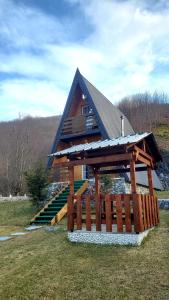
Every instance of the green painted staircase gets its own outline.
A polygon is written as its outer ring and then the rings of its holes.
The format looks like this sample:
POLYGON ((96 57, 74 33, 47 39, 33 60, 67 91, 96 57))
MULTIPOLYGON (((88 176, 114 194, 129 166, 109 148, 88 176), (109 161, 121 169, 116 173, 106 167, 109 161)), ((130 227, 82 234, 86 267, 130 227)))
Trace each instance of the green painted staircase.
MULTIPOLYGON (((63 192, 62 192, 58 195, 56 195, 54 199, 43 209, 40 212, 31 222, 31 224, 38 224, 36 225, 43 224, 51 224, 52 219, 53 219, 64 206, 67 202, 67 198, 70 192, 70 188, 68 185, 63 192)), ((85 180, 74 181, 74 190, 76 194, 81 187, 82 187, 85 182, 85 180)))

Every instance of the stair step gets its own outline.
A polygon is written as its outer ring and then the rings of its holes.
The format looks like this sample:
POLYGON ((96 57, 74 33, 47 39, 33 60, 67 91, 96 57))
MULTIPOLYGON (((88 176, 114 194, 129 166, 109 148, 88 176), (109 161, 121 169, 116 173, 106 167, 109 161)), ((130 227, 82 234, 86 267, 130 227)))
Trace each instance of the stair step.
POLYGON ((55 211, 45 211, 41 213, 40 212, 40 216, 49 216, 47 215, 51 216, 55 216, 57 212, 55 211))
MULTIPOLYGON (((32 223, 33 224, 51 224, 51 221, 55 216, 63 207, 67 202, 67 199, 70 193, 70 188, 68 185, 65 190, 61 193, 58 195, 56 195, 54 200, 41 212, 40 213, 32 223)), ((74 189, 75 193, 81 188, 85 181, 85 180, 74 181, 74 189)))
POLYGON ((45 216, 37 216, 36 220, 50 220, 54 217, 52 216, 49 215, 45 216))
POLYGON ((54 201, 50 204, 54 204, 65 205, 65 203, 68 201, 61 201, 58 200, 54 201))
POLYGON ((50 224, 51 222, 44 220, 36 220, 31 224, 50 224))
POLYGON ((56 211, 56 208, 54 207, 50 207, 48 208, 47 208, 43 211, 45 212, 49 211, 54 212, 56 211))

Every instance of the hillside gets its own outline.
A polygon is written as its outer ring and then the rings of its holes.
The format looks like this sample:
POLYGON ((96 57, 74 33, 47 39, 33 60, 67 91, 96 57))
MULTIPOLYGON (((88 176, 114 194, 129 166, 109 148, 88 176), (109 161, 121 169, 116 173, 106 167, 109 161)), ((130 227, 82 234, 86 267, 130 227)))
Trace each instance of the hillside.
MULTIPOLYGON (((0 122, 0 136, 1 140, 0 147, 0 194, 7 195, 11 194, 24 193, 25 191, 24 176, 24 172, 32 168, 38 161, 42 161, 45 166, 47 161, 47 156, 50 152, 54 137, 60 121, 61 116, 51 116, 53 117, 39 118, 33 118, 29 117, 8 122, 0 122)), ((118 105, 121 110, 128 118, 136 132, 147 131, 152 131, 154 134, 158 143, 163 158, 163 162, 159 164, 157 171, 165 187, 169 189, 169 107, 168 103, 147 102, 144 97, 141 101, 136 98, 133 102, 131 99, 123 99, 118 105)))
POLYGON ((24 171, 31 169, 38 161, 42 161, 45 165, 47 161, 47 156, 50 152, 50 149, 53 142, 54 137, 60 121, 60 116, 52 116, 54 117, 38 118, 34 118, 28 117, 24 119, 21 119, 8 122, 0 122, 0 137, 1 141, 0 146, 0 194, 6 195, 13 194, 22 193, 25 191, 24 180, 24 171))
POLYGON ((122 99, 118 105, 119 109, 127 116, 135 131, 138 132, 144 131, 153 132, 155 136, 157 142, 164 162, 158 164, 157 172, 165 188, 169 190, 169 99, 168 95, 163 93, 159 94, 156 93, 152 94, 145 93, 143 94, 139 94, 128 97, 122 99))

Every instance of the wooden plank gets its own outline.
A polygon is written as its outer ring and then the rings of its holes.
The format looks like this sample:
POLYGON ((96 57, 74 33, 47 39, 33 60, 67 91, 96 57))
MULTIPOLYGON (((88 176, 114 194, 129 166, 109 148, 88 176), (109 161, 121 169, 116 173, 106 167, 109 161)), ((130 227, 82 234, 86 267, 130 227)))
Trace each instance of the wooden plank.
POLYGON ((115 195, 116 204, 116 208, 117 222, 117 232, 123 232, 123 228, 122 213, 122 208, 121 195, 115 195))
POLYGON ((152 223, 154 227, 155 225, 155 207, 154 200, 154 196, 152 195, 151 197, 150 195, 152 207, 152 223))
POLYGON ((133 195, 133 204, 134 220, 134 229, 136 233, 142 232, 144 230, 143 225, 143 216, 142 207, 141 198, 140 196, 142 195, 134 194, 133 195))
POLYGON ((79 196, 77 196, 77 222, 76 220, 77 224, 77 230, 81 230, 82 228, 82 208, 81 197, 79 196))
POLYGON ((149 207, 149 213, 150 223, 150 227, 153 227, 152 212, 152 206, 151 197, 152 196, 148 195, 149 207))
POLYGON ((86 207, 86 229, 87 231, 91 231, 91 212, 90 199, 90 195, 86 195, 85 199, 86 207))
POLYGON ((101 231, 101 200, 100 195, 95 194, 95 202, 96 218, 96 231, 101 231))
POLYGON ((73 216, 74 208, 74 202, 73 204, 74 199, 72 195, 69 195, 68 198, 68 204, 67 206, 68 210, 67 214, 68 216, 67 221, 67 225, 68 231, 71 231, 71 233, 74 229, 74 220, 73 216))
POLYGON ((131 153, 127 153, 123 154, 118 154, 106 156, 97 157, 93 158, 86 158, 82 159, 74 160, 67 162, 59 162, 55 159, 54 158, 53 166, 68 167, 79 165, 90 165, 106 163, 113 162, 125 161, 129 161, 131 158, 131 153))
POLYGON ((125 216, 125 222, 126 232, 130 232, 132 231, 131 218, 131 208, 130 203, 131 195, 126 195, 128 194, 124 195, 123 194, 124 200, 125 216))
POLYGON ((147 221, 146 210, 146 206, 145 201, 146 203, 145 195, 141 195, 142 204, 143 212, 143 222, 144 230, 148 229, 147 228, 147 221))
POLYGON ((158 225, 160 221, 159 214, 159 209, 158 200, 156 196, 155 197, 156 203, 157 217, 157 223, 158 225))
POLYGON ((111 199, 110 195, 107 194, 105 197, 105 204, 106 220, 106 231, 108 232, 112 232, 112 220, 111 205, 111 199))
POLYGON ((153 196, 154 202, 154 214, 155 224, 156 226, 158 222, 157 217, 157 208, 156 199, 155 195, 153 196))
POLYGON ((150 222, 149 209, 149 202, 148 195, 145 195, 145 197, 146 203, 145 201, 146 205, 146 209, 147 223, 147 227, 150 228, 150 222))
POLYGON ((139 161, 147 165, 147 166, 151 166, 151 162, 147 159, 145 158, 140 154, 138 154, 137 159, 139 161))

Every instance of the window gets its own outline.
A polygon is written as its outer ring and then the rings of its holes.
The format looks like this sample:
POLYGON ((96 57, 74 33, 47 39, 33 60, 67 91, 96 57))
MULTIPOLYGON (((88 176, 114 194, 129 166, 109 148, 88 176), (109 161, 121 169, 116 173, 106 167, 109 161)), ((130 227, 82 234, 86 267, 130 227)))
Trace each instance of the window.
POLYGON ((91 109, 89 105, 85 105, 81 107, 81 114, 83 115, 87 115, 91 113, 92 113, 92 107, 91 109))

